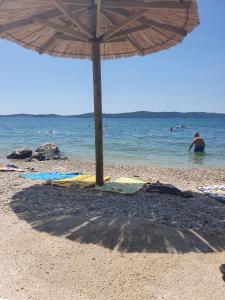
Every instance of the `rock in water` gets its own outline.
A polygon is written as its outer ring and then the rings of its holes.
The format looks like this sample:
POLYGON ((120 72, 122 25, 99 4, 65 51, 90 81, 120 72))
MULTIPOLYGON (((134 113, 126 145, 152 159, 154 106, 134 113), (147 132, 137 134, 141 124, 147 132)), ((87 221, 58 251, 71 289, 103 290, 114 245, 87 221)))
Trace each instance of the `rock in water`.
POLYGON ((31 151, 33 150, 22 148, 18 148, 20 149, 17 149, 7 156, 8 159, 24 159, 29 158, 31 157, 33 152, 31 151))
POLYGON ((46 143, 48 144, 44 144, 40 146, 36 149, 36 152, 39 152, 44 154, 45 155, 54 155, 59 154, 59 149, 57 145, 52 143, 46 143))
POLYGON ((48 144, 44 144, 38 147, 31 158, 28 160, 31 161, 32 159, 40 161, 51 160, 56 160, 67 159, 67 158, 60 155, 60 153, 59 149, 57 145, 52 143, 46 143, 48 144))
POLYGON ((33 159, 35 159, 39 161, 44 161, 45 159, 45 155, 43 153, 39 152, 34 152, 32 156, 29 160, 30 161, 33 159))

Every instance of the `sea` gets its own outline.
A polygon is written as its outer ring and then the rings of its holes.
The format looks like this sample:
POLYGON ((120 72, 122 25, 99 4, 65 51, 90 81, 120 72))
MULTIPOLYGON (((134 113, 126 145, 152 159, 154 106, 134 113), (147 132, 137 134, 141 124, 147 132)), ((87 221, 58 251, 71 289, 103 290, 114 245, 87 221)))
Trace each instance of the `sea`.
MULTIPOLYGON (((189 118, 185 119, 171 118, 111 118, 103 120, 104 134, 104 158, 106 163, 131 165, 190 168, 197 167, 225 167, 225 118, 189 118), (206 149, 204 154, 189 153, 188 148, 196 131, 204 138, 206 145, 206 149), (174 131, 169 131, 172 126, 174 131)), ((94 129, 94 119, 90 119, 69 117, 32 117, 23 116, 19 117, 0 117, 0 162, 5 162, 7 154, 20 147, 30 148, 34 150, 40 145, 44 143, 56 143, 59 147, 62 153, 70 159, 83 161, 94 162, 95 158, 94 129), (49 134, 50 130, 54 133, 49 134)))

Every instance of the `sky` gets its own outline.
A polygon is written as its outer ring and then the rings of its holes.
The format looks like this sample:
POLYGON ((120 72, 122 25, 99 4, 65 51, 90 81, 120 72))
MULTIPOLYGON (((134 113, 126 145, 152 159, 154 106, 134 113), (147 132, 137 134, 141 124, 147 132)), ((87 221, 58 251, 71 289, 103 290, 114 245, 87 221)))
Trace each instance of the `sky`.
MULTIPOLYGON (((148 56, 105 61, 102 64, 103 112, 108 113, 128 112, 144 110, 149 111, 176 111, 185 112, 194 111, 217 112, 225 113, 225 14, 225 0, 198 0, 201 24, 177 46, 148 56)), ((43 113, 44 114, 53 113, 65 115, 93 112, 92 63, 88 60, 81 60, 57 58, 39 54, 30 50, 25 49, 11 42, 0 40, 0 114, 30 113, 35 114, 43 113)))

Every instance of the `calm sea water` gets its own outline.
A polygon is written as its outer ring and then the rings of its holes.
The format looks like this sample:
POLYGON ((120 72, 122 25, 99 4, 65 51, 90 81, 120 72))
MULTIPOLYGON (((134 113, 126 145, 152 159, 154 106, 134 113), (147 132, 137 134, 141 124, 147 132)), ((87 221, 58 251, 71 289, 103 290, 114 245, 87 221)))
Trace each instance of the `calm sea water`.
MULTIPOLYGON (((104 141, 105 161, 109 163, 119 163, 137 165, 150 165, 170 167, 197 167, 201 166, 220 167, 225 167, 225 119, 219 119, 110 119, 104 120, 104 141), (188 153, 188 148, 193 136, 193 134, 198 130, 205 140, 206 144, 206 154, 201 154, 188 153), (170 126, 186 125, 188 127, 170 132, 170 126)), ((0 118, 0 158, 2 162, 7 154, 11 151, 19 147, 26 147, 34 149, 39 145, 43 143, 52 142, 58 144, 62 152, 71 159, 76 159, 90 161, 94 161, 94 125, 92 119, 60 118, 42 118, 26 117, 0 118), (54 135, 49 135, 46 133, 51 130, 54 130, 54 135)))

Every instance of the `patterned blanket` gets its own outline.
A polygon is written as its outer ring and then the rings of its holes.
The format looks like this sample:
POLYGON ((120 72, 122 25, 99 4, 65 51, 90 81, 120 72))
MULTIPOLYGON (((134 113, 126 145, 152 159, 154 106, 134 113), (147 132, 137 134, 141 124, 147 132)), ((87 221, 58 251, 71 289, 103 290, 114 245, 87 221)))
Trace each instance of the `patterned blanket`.
POLYGON ((197 187, 198 189, 199 190, 209 196, 225 204, 225 186, 223 185, 215 185, 213 186, 205 186, 197 187))

